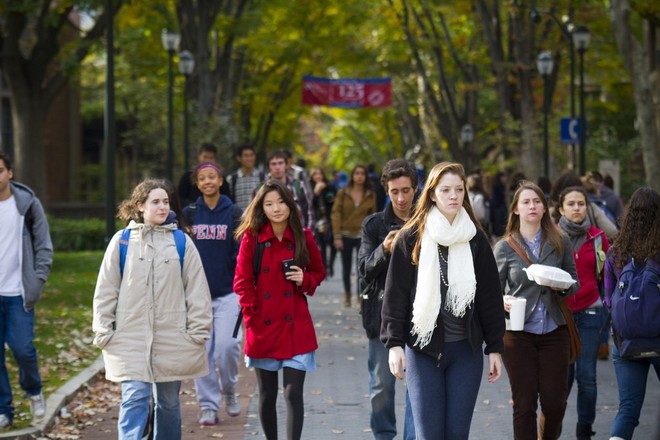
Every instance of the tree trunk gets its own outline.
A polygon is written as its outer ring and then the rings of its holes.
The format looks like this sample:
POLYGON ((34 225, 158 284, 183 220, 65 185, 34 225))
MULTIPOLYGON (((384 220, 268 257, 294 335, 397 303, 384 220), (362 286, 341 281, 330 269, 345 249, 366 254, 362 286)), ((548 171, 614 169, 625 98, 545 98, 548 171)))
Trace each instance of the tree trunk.
POLYGON ((32 96, 28 93, 16 93, 16 90, 12 90, 11 108, 14 133, 14 175, 15 179, 29 186, 43 202, 47 205, 46 176, 46 153, 43 140, 44 126, 47 108, 42 99, 32 96))
MULTIPOLYGON (((624 66, 631 76, 637 113, 642 153, 647 184, 660 192, 660 154, 657 147, 660 128, 656 125, 660 119, 656 113, 656 106, 660 104, 660 73, 650 57, 655 56, 655 53, 644 49, 631 29, 630 20, 631 9, 628 0, 612 0, 612 7, 613 27, 618 48, 622 58, 624 66)), ((652 24, 645 20, 644 37, 645 41, 644 45, 647 49, 654 46, 652 24)))

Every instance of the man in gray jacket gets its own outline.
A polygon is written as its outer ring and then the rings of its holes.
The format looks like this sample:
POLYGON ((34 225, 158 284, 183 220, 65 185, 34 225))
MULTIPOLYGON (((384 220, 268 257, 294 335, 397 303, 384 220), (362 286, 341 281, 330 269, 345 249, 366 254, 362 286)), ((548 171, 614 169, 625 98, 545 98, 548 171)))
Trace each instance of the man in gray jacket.
POLYGON ((12 351, 18 365, 20 385, 29 399, 34 420, 38 420, 44 417, 46 410, 34 341, 34 306, 39 299, 50 271, 53 250, 47 220, 41 203, 30 188, 12 180, 11 160, 7 154, 0 152, 0 244, 0 326, 0 429, 11 426, 13 419, 12 393, 4 356, 4 348, 5 342, 12 351))

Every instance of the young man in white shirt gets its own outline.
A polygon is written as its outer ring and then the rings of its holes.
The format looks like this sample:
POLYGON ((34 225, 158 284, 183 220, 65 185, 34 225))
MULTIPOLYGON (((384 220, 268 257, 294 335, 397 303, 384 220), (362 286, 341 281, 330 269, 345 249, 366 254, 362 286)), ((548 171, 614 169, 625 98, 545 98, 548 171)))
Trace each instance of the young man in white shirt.
POLYGON ((42 205, 31 189, 19 183, 12 181, 13 176, 10 157, 6 154, 0 151, 0 244, 0 326, 0 429, 12 426, 14 414, 13 398, 4 356, 4 344, 10 348, 18 364, 20 385, 29 399, 33 418, 38 421, 45 416, 46 407, 39 370, 36 350, 33 343, 34 335, 34 306, 39 299, 50 271, 53 250, 47 221, 42 205))

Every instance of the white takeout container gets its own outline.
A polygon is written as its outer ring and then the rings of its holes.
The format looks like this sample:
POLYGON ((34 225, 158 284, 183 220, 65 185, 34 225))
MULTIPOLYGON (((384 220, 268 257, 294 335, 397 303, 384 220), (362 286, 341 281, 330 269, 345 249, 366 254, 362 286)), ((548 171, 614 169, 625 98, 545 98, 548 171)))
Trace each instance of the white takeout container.
POLYGON ((563 290, 567 289, 577 281, 572 279, 569 273, 559 268, 552 266, 537 264, 532 264, 529 267, 522 269, 526 271, 528 279, 535 282, 540 285, 563 290))

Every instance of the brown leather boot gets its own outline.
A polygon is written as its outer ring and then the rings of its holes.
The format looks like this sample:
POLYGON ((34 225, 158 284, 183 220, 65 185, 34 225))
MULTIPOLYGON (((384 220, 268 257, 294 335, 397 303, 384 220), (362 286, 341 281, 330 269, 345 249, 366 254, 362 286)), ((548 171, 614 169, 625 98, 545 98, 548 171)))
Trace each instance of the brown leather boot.
POLYGON ((351 293, 349 292, 344 292, 345 302, 344 300, 344 305, 346 308, 350 308, 351 306, 351 293))
POLYGON ((599 345, 598 355, 598 359, 604 360, 608 360, 609 356, 609 344, 607 343, 603 343, 599 345))

